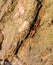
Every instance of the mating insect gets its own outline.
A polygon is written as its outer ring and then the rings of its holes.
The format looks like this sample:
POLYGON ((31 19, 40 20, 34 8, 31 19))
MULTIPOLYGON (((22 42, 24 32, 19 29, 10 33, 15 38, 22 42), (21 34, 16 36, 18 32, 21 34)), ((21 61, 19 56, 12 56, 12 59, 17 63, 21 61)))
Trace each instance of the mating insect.
POLYGON ((33 37, 37 30, 38 25, 39 27, 40 21, 41 20, 37 20, 34 24, 30 32, 30 37, 33 37))

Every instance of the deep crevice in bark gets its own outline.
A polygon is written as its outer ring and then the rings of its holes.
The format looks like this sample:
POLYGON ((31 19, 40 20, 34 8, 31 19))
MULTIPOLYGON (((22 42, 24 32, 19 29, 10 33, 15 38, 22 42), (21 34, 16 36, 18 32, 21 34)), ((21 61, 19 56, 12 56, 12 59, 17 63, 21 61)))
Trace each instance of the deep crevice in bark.
POLYGON ((37 10, 38 8, 36 15, 36 16, 33 23, 30 28, 30 30, 28 34, 25 38, 25 39, 29 36, 30 32, 33 27, 35 22, 36 22, 38 18, 39 12, 42 6, 41 1, 37 0, 38 4, 37 5, 37 10))
MULTIPOLYGON (((39 0, 37 6, 38 10, 36 16, 33 23, 30 28, 30 30, 33 28, 34 22, 36 22, 38 18, 39 12, 42 6, 41 2, 39 0)), ((19 45, 17 45, 15 52, 15 56, 17 54, 19 50, 23 43, 23 41, 17 43, 19 43, 19 45)), ((25 38, 26 40, 29 35, 30 31, 29 32, 28 34, 25 38)))
POLYGON ((23 43, 23 41, 17 43, 19 43, 17 46, 14 54, 16 55, 17 54, 19 49, 23 43))

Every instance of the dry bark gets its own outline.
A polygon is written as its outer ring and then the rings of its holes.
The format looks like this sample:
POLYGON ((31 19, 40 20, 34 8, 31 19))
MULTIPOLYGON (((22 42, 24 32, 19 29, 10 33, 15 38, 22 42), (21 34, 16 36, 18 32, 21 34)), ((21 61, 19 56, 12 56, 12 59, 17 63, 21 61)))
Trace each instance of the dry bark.
POLYGON ((39 12, 38 18, 39 17, 41 19, 40 24, 36 33, 32 39, 29 35, 28 39, 26 39, 20 48, 17 54, 17 55, 19 58, 27 63, 27 65, 52 65, 53 63, 53 22, 52 24, 53 18, 53 3, 52 5, 53 1, 53 0, 49 1, 51 0, 44 0, 42 3, 43 6, 42 7, 39 12))
MULTIPOLYGON (((10 4, 10 8, 8 10, 8 6, 7 9, 4 9, 3 7, 4 11, 5 11, 5 15, 3 14, 1 18, 2 20, 0 22, 0 32, 1 30, 0 35, 0 44, 1 48, 0 53, 0 64, 3 65, 52 65, 53 63, 53 0, 11 0, 12 4, 11 2, 10 4), (33 25, 34 23, 34 18, 36 22, 39 18, 40 19, 40 23, 37 29, 37 31, 35 35, 34 35, 31 39, 30 34, 28 34, 30 31, 31 26, 33 27, 32 23, 33 25)), ((7 1, 5 4, 3 3, 0 5, 4 4, 3 5, 4 8, 4 5, 6 5, 7 1)), ((10 0, 6 0, 9 1, 10 1, 10 0)), ((2 10, 2 7, 1 9, 2 10)))
POLYGON ((9 6, 10 6, 12 1, 11 0, 7 0, 7 1, 3 6, 0 11, 0 20, 1 20, 5 13, 6 12, 8 11, 9 6))
MULTIPOLYGON (((18 1, 17 5, 16 5, 14 10, 11 15, 8 21, 4 22, 4 26, 5 26, 3 30, 2 29, 3 36, 4 34, 4 39, 2 44, 2 48, 0 52, 0 58, 2 59, 6 58, 10 56, 13 56, 15 54, 16 48, 21 42, 21 41, 25 39, 25 38, 29 32, 31 24, 32 24, 35 17, 36 9, 37 2, 34 0, 30 0, 32 1, 28 0, 27 1, 25 0, 20 1, 22 0, 18 0, 18 1), (27 4, 28 4, 28 5, 27 6, 27 4)), ((7 3, 7 5, 8 5, 8 4, 7 3)), ((4 10, 4 12, 5 12, 5 11, 4 10)))

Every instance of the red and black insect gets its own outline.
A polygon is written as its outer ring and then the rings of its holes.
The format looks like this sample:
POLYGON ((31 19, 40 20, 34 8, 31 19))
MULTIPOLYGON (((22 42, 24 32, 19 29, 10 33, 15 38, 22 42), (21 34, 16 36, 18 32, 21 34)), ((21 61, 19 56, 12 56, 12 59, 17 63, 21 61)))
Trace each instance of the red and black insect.
POLYGON ((40 24, 40 20, 36 20, 38 21, 34 22, 34 24, 30 32, 30 37, 33 37, 37 30, 37 28, 39 25, 40 24))

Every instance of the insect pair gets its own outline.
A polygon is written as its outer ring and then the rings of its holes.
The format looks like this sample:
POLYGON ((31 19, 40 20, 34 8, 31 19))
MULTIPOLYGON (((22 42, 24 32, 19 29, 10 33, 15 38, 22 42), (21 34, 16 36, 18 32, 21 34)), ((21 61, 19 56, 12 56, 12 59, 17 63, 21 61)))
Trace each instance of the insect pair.
POLYGON ((37 30, 38 25, 39 27, 40 22, 39 18, 35 23, 34 21, 34 24, 30 32, 30 37, 33 37, 37 30))

